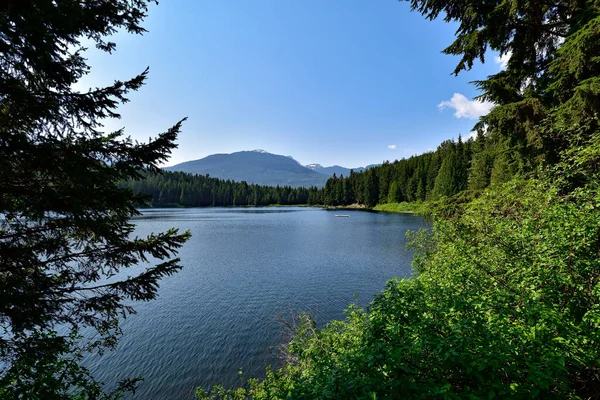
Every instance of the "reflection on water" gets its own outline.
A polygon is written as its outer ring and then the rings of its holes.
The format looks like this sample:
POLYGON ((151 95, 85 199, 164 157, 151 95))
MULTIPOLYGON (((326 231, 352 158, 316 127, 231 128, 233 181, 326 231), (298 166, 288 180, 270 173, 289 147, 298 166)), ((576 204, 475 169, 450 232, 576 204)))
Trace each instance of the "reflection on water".
POLYGON ((235 219, 236 214, 274 214, 289 213, 311 211, 321 211, 321 209, 305 207, 286 208, 276 207, 233 207, 231 208, 210 208, 204 209, 196 208, 180 209, 176 208, 170 209, 141 209, 142 215, 136 216, 132 219, 137 220, 159 219, 170 220, 177 220, 184 218, 188 220, 220 218, 234 217, 235 219))

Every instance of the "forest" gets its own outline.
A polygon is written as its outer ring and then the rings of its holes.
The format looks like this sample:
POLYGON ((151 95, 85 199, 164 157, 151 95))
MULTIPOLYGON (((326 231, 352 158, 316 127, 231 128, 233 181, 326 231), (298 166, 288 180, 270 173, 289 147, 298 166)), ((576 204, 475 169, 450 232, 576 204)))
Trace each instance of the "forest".
POLYGON ((468 189, 476 193, 492 184, 506 182, 516 175, 527 171, 527 167, 515 160, 507 159, 507 145, 480 132, 475 139, 471 138, 464 142, 460 136, 457 140, 445 140, 435 151, 392 162, 386 161, 380 166, 373 167, 363 172, 351 172, 350 176, 330 177, 323 188, 295 188, 287 186, 271 187, 219 179, 205 176, 165 171, 160 174, 148 174, 142 179, 125 181, 122 185, 137 193, 148 194, 148 205, 155 207, 176 206, 192 207, 197 206, 245 206, 282 205, 304 205, 347 206, 357 204, 371 208, 378 204, 432 200, 453 196, 468 189))
POLYGON ((272 187, 253 184, 249 185, 245 182, 237 182, 210 177, 206 175, 196 175, 179 172, 164 171, 160 173, 146 173, 142 179, 130 180, 121 183, 121 187, 130 189, 136 193, 141 193, 147 196, 146 202, 139 202, 139 206, 166 207, 176 206, 191 207, 222 206, 248 206, 308 204, 311 197, 317 192, 317 188, 293 188, 288 186, 278 187, 272 187))

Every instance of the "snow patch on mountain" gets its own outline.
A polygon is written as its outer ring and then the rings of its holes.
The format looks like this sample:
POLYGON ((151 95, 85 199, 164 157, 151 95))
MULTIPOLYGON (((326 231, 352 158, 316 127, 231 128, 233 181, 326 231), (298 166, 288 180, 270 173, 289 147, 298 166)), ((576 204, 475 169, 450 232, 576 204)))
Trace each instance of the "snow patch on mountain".
POLYGON ((324 167, 320 164, 316 163, 312 163, 312 164, 305 165, 305 167, 310 169, 312 170, 316 170, 324 167))

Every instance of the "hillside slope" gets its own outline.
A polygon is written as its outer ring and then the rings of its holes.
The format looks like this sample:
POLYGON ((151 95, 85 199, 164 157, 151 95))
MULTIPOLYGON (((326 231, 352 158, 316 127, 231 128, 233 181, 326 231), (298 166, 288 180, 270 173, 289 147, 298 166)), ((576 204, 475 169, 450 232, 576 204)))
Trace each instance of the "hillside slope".
POLYGON ((324 185, 328 176, 306 168, 290 157, 273 154, 260 150, 253 151, 242 151, 229 154, 214 154, 198 160, 188 161, 164 169, 171 171, 178 171, 195 174, 208 175, 215 178, 228 179, 238 182, 244 181, 261 185, 303 187, 316 186, 320 187, 324 185))

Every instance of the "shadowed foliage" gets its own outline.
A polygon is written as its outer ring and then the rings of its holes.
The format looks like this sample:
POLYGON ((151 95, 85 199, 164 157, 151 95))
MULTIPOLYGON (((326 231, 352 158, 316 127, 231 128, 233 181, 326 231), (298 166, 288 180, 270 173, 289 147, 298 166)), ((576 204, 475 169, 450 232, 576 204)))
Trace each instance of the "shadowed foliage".
POLYGON ((121 29, 138 35, 144 32, 141 22, 147 11, 146 1, 54 1, 4 1, 0 8, 0 395, 3 399, 20 398, 110 398, 134 387, 135 380, 126 380, 112 393, 103 393, 101 386, 80 363, 84 352, 113 347, 119 334, 119 318, 133 312, 131 300, 152 300, 156 295, 160 279, 180 269, 179 259, 173 257, 190 235, 172 230, 142 238, 134 237, 130 218, 138 213, 133 204, 141 199, 130 190, 117 187, 121 180, 141 177, 144 171, 159 172, 158 167, 170 154, 181 125, 181 121, 147 143, 138 143, 123 135, 123 130, 105 134, 102 124, 103 118, 118 118, 117 106, 127 101, 127 94, 140 88, 146 79, 147 69, 134 78, 81 92, 72 86, 91 70, 83 55, 82 40, 110 54, 116 45, 105 38, 121 29), (127 277, 123 271, 141 262, 148 263, 145 272, 127 277), (83 332, 89 338, 85 342, 79 339, 83 332))

